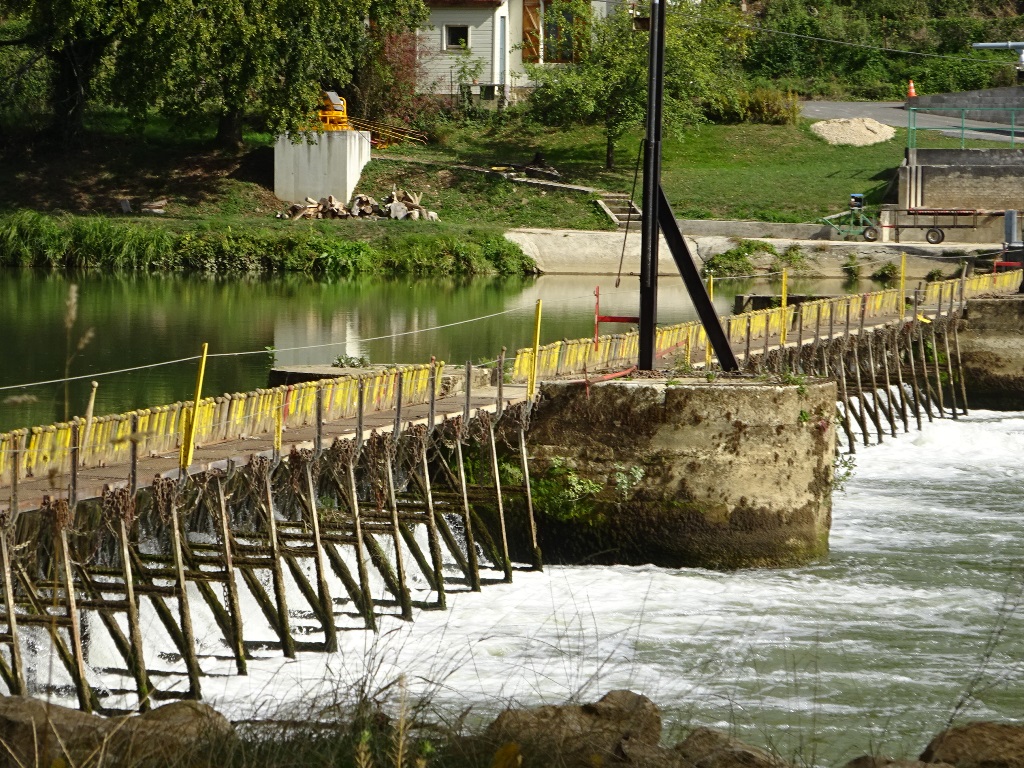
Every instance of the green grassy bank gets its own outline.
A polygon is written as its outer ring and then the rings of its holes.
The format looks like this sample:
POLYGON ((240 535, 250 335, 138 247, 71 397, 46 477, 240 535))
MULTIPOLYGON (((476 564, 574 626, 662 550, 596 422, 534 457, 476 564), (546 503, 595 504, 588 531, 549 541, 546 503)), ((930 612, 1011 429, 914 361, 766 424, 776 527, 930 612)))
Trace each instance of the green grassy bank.
POLYGON ((372 241, 344 238, 330 222, 304 222, 298 227, 234 227, 229 224, 179 222, 176 226, 138 221, 121 221, 103 216, 49 215, 27 211, 0 216, 0 266, 71 270, 92 269, 127 271, 187 271, 212 274, 297 273, 331 276, 366 274, 389 275, 423 275, 526 274, 536 268, 517 246, 492 232, 407 225, 379 233, 372 241))

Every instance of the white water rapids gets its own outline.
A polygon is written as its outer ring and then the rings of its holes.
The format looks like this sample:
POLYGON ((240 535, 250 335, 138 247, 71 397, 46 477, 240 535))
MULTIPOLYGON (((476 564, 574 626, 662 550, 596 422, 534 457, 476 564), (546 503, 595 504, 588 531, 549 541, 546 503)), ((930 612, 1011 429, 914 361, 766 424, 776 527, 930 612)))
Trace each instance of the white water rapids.
MULTIPOLYGON (((430 696, 432 710, 451 716, 471 707, 469 722, 482 723, 510 702, 533 704, 595 699, 610 689, 627 688, 648 695, 663 709, 668 742, 693 723, 734 730, 744 740, 811 763, 834 763, 869 751, 915 756, 944 725, 965 692, 971 692, 959 718, 1020 718, 1024 692, 1019 666, 1024 658, 1024 609, 1015 610, 1024 538, 1021 492, 1024 475, 1024 414, 975 413, 958 421, 943 419, 870 448, 858 447, 854 474, 834 499, 831 553, 826 561, 801 568, 723 573, 646 567, 549 567, 542 573, 516 571, 513 584, 487 584, 481 593, 452 592, 448 611, 418 611, 411 625, 386 616, 378 636, 362 631, 339 632, 339 653, 302 652, 292 661, 269 649, 250 662, 248 677, 236 676, 231 661, 223 661, 224 676, 203 678, 204 698, 234 719, 303 713, 346 697, 360 684, 379 689, 404 674, 413 695, 430 696)), ((215 625, 198 613, 196 632, 210 651, 226 656, 215 625)), ((246 603, 246 638, 273 638, 254 603, 246 603)), ((102 668, 102 645, 92 646, 90 664, 102 668)), ((151 615, 143 615, 153 634, 148 637, 166 634, 151 615)), ((297 590, 288 602, 303 605, 297 590)))

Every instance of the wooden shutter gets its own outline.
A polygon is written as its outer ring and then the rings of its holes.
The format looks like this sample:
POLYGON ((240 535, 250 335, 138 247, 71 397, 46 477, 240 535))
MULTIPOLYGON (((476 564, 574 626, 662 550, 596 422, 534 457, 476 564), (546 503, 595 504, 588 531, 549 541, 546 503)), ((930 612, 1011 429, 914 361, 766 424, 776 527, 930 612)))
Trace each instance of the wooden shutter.
POLYGON ((540 37, 541 21, 540 0, 523 0, 523 49, 522 54, 524 62, 535 63, 540 62, 540 37))

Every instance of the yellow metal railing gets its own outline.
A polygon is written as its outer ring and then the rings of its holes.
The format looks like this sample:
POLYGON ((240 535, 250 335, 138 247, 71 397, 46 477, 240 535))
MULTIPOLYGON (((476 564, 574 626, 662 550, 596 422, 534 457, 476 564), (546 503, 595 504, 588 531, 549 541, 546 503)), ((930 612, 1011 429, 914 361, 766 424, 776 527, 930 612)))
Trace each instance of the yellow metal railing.
MULTIPOLYGON (((862 311, 865 319, 887 316, 899 316, 907 301, 905 292, 895 288, 876 292, 823 299, 744 313, 724 318, 729 339, 734 344, 746 343, 748 322, 751 340, 782 335, 782 328, 788 329, 790 342, 794 341, 794 330, 801 326, 806 331, 827 330, 831 321, 833 329, 845 329, 848 319, 853 327, 859 326, 862 311)), ((557 341, 538 348, 536 374, 538 379, 566 374, 574 374, 634 364, 638 353, 638 333, 634 332, 584 339, 557 341)), ((963 298, 994 292, 1013 292, 1021 283, 1023 271, 1016 270, 1008 272, 977 274, 971 277, 928 283, 920 299, 920 306, 944 309, 963 298)), ((676 352, 688 365, 703 364, 710 352, 705 331, 698 320, 657 328, 655 346, 657 357, 676 352)), ((513 381, 524 382, 533 366, 534 351, 531 347, 517 350, 512 373, 513 381)))
MULTIPOLYGON (((390 368, 355 376, 346 376, 202 399, 195 419, 195 444, 202 446, 251 437, 275 434, 279 423, 284 430, 316 424, 317 393, 322 392, 323 419, 327 421, 336 421, 357 416, 360 381, 365 389, 365 408, 368 412, 395 409, 399 373, 403 375, 402 404, 408 405, 428 402, 432 366, 428 364, 390 368)), ((18 478, 45 476, 52 472, 63 474, 70 471, 73 428, 77 426, 84 442, 79 446, 79 466, 94 467, 130 462, 132 441, 137 444, 139 456, 170 454, 180 449, 192 400, 119 414, 95 417, 86 432, 84 419, 11 431, 0 435, 0 478, 9 482, 15 445, 18 449, 18 478)), ((439 392, 443 363, 435 363, 433 369, 439 392)))

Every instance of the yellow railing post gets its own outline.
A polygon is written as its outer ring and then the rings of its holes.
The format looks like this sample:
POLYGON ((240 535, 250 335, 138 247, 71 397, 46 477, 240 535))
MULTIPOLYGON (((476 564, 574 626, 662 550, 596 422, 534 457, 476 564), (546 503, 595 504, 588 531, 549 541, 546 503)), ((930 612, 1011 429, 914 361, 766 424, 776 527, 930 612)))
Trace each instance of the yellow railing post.
POLYGON ((535 394, 539 353, 542 310, 542 300, 538 299, 536 303, 534 332, 533 341, 533 352, 531 368, 528 381, 528 398, 532 398, 535 394))
POLYGON ((786 342, 786 334, 788 322, 787 311, 787 270, 783 268, 782 273, 781 304, 780 323, 780 346, 784 346, 786 342))
POLYGON ((180 468, 184 473, 192 462, 194 450, 194 439, 199 406, 200 402, 208 348, 208 343, 203 343, 202 353, 197 375, 195 396, 191 413, 186 422, 180 453, 180 468))

